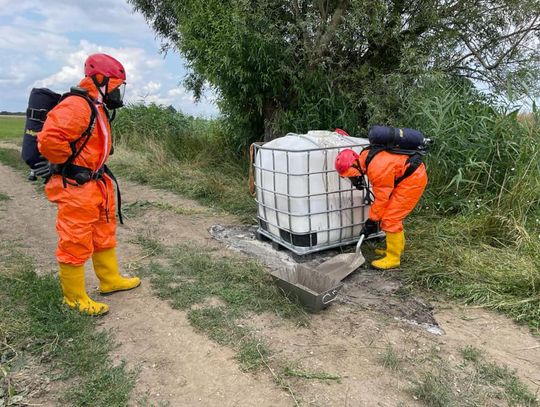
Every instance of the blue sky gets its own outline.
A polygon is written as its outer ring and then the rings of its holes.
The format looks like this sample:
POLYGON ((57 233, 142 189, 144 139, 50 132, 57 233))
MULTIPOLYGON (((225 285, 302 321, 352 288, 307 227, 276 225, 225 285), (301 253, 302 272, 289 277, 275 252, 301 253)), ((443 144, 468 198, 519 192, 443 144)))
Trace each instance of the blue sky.
POLYGON ((184 89, 181 83, 186 73, 184 62, 178 54, 170 51, 167 56, 160 54, 160 42, 140 14, 133 12, 131 6, 124 0, 46 0, 0 0, 0 110, 15 111, 25 111, 28 95, 32 87, 47 87, 59 93, 65 92, 83 77, 83 62, 89 54, 100 52, 108 53, 123 63, 127 73, 126 102, 152 102, 172 106, 188 114, 207 117, 217 116, 218 112, 212 93, 208 95, 199 103, 195 103, 192 94, 184 89))

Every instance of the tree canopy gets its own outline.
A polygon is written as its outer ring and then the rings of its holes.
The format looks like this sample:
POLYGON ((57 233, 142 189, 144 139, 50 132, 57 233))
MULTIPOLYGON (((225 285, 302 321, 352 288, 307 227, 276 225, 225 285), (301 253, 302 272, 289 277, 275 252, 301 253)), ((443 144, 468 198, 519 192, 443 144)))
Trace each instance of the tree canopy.
POLYGON ((141 12, 163 41, 164 49, 175 48, 184 56, 191 71, 186 80, 187 86, 199 96, 206 85, 218 93, 220 108, 242 139, 270 139, 287 131, 303 131, 313 128, 344 127, 356 133, 373 120, 384 120, 392 116, 399 91, 415 85, 417 78, 427 72, 436 71, 457 78, 485 83, 495 92, 502 92, 511 85, 514 90, 526 92, 538 85, 540 61, 540 0, 215 0, 128 0, 136 10, 141 12))

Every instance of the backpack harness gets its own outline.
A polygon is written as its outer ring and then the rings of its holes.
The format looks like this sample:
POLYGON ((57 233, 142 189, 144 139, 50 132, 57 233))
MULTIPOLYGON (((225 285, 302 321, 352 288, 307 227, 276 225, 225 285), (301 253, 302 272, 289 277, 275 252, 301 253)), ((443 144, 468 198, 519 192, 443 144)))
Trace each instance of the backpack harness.
POLYGON ((387 151, 395 154, 408 155, 409 157, 404 164, 409 164, 405 171, 401 176, 394 180, 394 188, 398 186, 402 181, 411 175, 422 165, 425 152, 417 150, 406 150, 384 145, 371 145, 365 148, 369 150, 365 162, 366 172, 362 171, 360 164, 359 157, 352 166, 359 171, 361 175, 358 181, 353 185, 358 189, 362 189, 366 191, 365 199, 365 203, 369 205, 374 201, 374 197, 373 192, 369 189, 365 183, 365 175, 367 175, 368 167, 377 154, 383 151, 387 151))
MULTIPOLYGON (((123 224, 123 218, 121 210, 121 194, 118 182, 116 178, 108 166, 104 165, 96 171, 86 167, 73 164, 73 162, 81 153, 87 144, 94 129, 98 113, 97 109, 93 102, 87 95, 87 90, 79 87, 72 87, 70 91, 62 95, 58 102, 59 103, 72 95, 83 98, 88 104, 91 110, 91 114, 89 124, 86 129, 78 139, 70 143, 72 153, 65 163, 51 165, 52 175, 56 174, 61 175, 64 188, 68 185, 76 186, 83 185, 91 180, 102 181, 103 183, 104 174, 110 177, 116 185, 116 194, 118 205, 118 214, 120 223, 123 224), (83 140, 78 150, 76 144, 83 140), (69 179, 75 181, 70 183, 69 179)), ((44 123, 47 117, 48 111, 44 109, 36 109, 28 108, 26 114, 29 119, 44 123)), ((111 118, 107 109, 104 110, 110 123, 114 120, 115 112, 111 118)), ((105 207, 105 214, 108 223, 108 209, 105 207)), ((44 181, 48 182, 49 178, 44 181)))

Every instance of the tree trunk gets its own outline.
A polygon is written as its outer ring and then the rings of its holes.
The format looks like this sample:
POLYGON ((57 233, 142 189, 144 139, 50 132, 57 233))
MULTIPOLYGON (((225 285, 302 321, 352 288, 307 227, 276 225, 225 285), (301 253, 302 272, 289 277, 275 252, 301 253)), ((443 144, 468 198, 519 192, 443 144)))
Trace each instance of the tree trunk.
POLYGON ((274 124, 274 119, 277 111, 277 107, 272 99, 266 99, 263 104, 263 110, 264 132, 264 142, 270 141, 280 136, 280 135, 275 133, 274 124))

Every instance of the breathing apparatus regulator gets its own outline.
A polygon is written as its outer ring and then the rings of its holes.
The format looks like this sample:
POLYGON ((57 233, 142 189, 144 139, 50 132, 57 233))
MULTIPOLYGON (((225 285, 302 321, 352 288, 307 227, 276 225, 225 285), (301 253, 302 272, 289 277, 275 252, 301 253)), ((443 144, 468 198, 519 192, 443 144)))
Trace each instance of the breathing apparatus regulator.
POLYGON ((123 83, 119 86, 110 91, 108 90, 110 82, 108 77, 105 77, 100 84, 95 76, 93 76, 92 79, 98 90, 107 109, 112 110, 120 108, 124 106, 123 99, 125 91, 125 83, 123 83))

